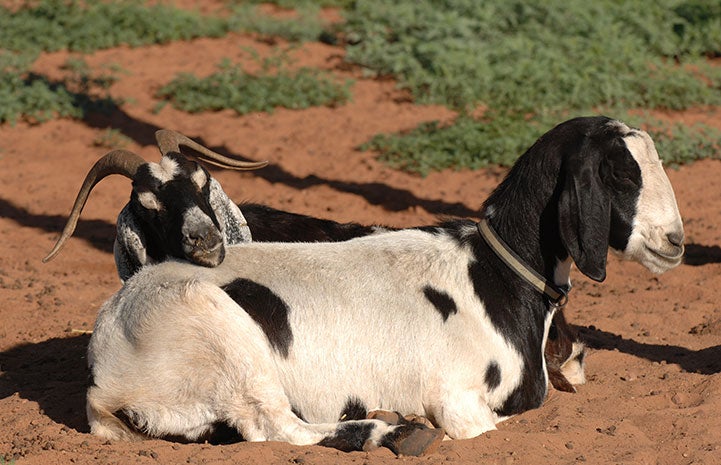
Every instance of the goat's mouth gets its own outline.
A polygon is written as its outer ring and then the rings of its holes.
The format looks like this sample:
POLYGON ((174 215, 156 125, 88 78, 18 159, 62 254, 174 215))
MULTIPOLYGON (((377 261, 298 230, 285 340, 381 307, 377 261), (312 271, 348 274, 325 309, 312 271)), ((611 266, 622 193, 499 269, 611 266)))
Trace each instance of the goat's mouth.
POLYGON ((205 267, 215 267, 221 264, 225 257, 225 248, 222 242, 209 248, 195 247, 188 247, 185 251, 186 258, 193 263, 205 267))
POLYGON ((683 259, 685 249, 683 245, 678 246, 674 245, 665 250, 657 249, 645 246, 646 253, 651 257, 653 261, 660 265, 664 269, 669 269, 675 267, 681 263, 683 259))
POLYGON ((672 262, 678 262, 682 260, 684 253, 685 249, 683 245, 678 246, 672 246, 671 251, 669 252, 665 250, 654 249, 646 246, 646 250, 656 257, 660 258, 665 261, 672 262))

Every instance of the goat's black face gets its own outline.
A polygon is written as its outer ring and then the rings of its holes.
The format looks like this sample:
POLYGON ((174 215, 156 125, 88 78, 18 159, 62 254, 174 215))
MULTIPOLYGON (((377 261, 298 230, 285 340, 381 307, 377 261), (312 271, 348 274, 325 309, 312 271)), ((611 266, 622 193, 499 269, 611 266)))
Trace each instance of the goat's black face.
POLYGON ((577 150, 570 151, 565 158, 565 184, 559 199, 559 228, 563 242, 579 269, 593 279, 600 281, 605 278, 606 252, 609 246, 626 258, 638 261, 654 272, 661 273, 679 264, 683 254, 683 228, 673 191, 664 171, 653 143, 647 133, 632 129, 620 122, 603 118, 574 119, 578 125, 586 124, 577 150))
POLYGON ((224 243, 218 220, 210 205, 209 173, 196 163, 188 160, 178 154, 171 153, 161 159, 159 164, 150 163, 141 167, 133 180, 133 191, 131 197, 131 208, 142 223, 145 232, 149 256, 158 262, 169 256, 186 259, 197 264, 210 267, 218 266, 223 260, 225 255, 224 243))

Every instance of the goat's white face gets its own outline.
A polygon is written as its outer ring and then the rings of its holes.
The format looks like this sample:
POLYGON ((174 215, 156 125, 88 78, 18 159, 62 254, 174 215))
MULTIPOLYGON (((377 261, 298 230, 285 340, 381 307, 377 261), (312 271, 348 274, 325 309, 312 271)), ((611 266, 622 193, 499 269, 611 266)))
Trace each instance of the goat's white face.
POLYGON ((631 130, 623 138, 628 149, 640 168, 642 182, 636 206, 636 211, 627 245, 621 253, 622 257, 638 261, 654 273, 662 273, 680 264, 684 253, 684 233, 682 221, 671 184, 664 171, 653 141, 645 131, 631 130))

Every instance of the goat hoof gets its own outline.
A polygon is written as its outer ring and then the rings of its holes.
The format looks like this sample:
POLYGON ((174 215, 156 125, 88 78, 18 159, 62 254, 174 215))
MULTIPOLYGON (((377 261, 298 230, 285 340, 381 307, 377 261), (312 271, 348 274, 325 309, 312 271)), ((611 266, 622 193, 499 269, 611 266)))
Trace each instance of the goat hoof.
POLYGON ((422 424, 429 428, 435 428, 435 427, 428 418, 415 414, 409 414, 404 416, 404 420, 408 422, 422 424))
POLYGON ((384 410, 375 410, 368 413, 366 419, 373 419, 382 421, 390 425, 398 425, 405 422, 402 416, 397 412, 390 411, 384 410))
POLYGON ((446 434, 443 429, 428 428, 420 424, 416 423, 412 426, 422 426, 414 428, 407 436, 399 438, 396 443, 397 454, 405 456, 418 456, 430 454, 436 452, 446 434))

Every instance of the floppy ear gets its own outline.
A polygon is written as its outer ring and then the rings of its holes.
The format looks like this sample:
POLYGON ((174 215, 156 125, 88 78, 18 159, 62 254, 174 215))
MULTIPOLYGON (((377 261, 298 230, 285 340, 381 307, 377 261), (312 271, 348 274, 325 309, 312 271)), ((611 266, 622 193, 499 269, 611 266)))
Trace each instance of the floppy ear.
POLYGON ((231 200, 223 190, 219 182, 211 177, 210 180, 210 205, 214 212, 219 223, 226 244, 230 245, 245 242, 250 242, 252 239, 250 230, 245 219, 237 205, 231 200))
POLYGON ((610 224, 611 218, 610 197, 599 176, 600 154, 591 141, 586 140, 579 153, 568 157, 565 164, 565 183, 559 199, 558 211, 560 236, 563 243, 579 270, 594 281, 603 281, 606 276, 606 265, 609 242, 610 224))
POLYGON ((116 237, 114 244, 114 257, 118 274, 122 282, 126 281, 142 267, 147 264, 152 263, 152 259, 148 256, 147 251, 146 239, 137 221, 128 204, 121 211, 117 218, 116 237))

